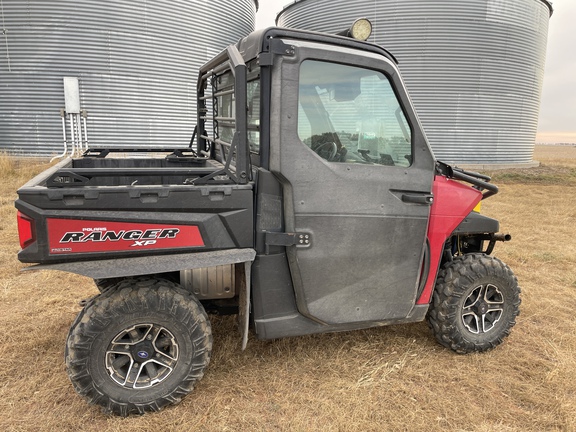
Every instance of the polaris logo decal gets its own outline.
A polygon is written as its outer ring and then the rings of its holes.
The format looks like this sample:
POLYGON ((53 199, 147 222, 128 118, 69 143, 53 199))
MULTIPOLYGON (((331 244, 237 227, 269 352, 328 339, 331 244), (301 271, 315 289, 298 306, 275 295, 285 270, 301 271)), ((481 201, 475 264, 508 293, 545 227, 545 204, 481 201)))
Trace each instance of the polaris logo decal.
POLYGON ((138 223, 122 222, 111 222, 87 220, 47 219, 50 254, 83 253, 153 249, 203 247, 204 243, 198 227, 194 225, 173 225, 138 223))
POLYGON ((149 354, 145 351, 139 351, 137 354, 139 358, 143 359, 147 359, 149 356, 149 354))

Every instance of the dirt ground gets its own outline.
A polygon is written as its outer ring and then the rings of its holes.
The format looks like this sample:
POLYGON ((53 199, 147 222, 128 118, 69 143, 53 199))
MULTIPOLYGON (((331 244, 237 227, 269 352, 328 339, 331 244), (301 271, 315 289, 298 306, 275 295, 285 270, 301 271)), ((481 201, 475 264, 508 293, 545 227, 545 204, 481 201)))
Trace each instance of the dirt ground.
POLYGON ((522 288, 521 314, 509 338, 498 349, 482 354, 460 356, 438 345, 425 323, 385 327, 361 331, 291 338, 264 342, 251 338, 246 351, 242 352, 233 317, 213 318, 214 353, 206 376, 183 402, 160 413, 122 418, 107 416, 75 393, 64 371, 63 351, 68 328, 80 309, 78 301, 97 293, 91 279, 55 272, 23 272, 16 256, 19 249, 13 204, 17 188, 46 165, 36 161, 17 161, 0 157, 0 239, 5 246, 0 250, 0 327, 6 330, 0 338, 0 431, 150 431, 154 430, 261 431, 576 431, 576 323, 573 310, 576 299, 576 204, 576 147, 537 146, 535 158, 543 164, 539 168, 491 173, 502 192, 483 203, 482 212, 501 221, 501 231, 512 233, 513 241, 497 245, 494 253, 514 270, 522 288))

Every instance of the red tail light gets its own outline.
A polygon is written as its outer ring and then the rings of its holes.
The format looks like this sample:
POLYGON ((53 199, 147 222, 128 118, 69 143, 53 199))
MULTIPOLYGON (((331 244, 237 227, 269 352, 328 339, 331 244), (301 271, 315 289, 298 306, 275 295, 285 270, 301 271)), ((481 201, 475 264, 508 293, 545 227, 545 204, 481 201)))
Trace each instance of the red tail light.
POLYGON ((18 222, 18 228, 20 244, 21 248, 23 249, 27 247, 36 241, 36 236, 35 225, 34 220, 19 211, 17 216, 18 222))

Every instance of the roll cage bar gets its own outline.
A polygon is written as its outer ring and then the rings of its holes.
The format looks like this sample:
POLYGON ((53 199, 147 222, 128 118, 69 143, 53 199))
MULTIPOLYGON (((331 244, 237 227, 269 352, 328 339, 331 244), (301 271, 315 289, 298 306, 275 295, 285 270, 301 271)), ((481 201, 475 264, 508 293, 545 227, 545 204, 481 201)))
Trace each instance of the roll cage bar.
POLYGON ((218 176, 225 175, 236 184, 246 184, 250 179, 250 162, 248 149, 247 126, 247 68, 242 56, 235 45, 231 45, 200 68, 197 86, 197 122, 198 138, 197 149, 198 153, 208 158, 216 158, 216 146, 218 146, 220 157, 224 167, 196 180, 194 184, 203 184, 218 176), (218 97, 232 93, 235 97, 235 118, 226 118, 218 115, 218 97), (221 90, 217 88, 216 76, 230 70, 234 77, 234 90, 221 90), (235 129, 233 138, 231 143, 221 140, 218 135, 218 124, 222 120, 234 125, 235 129), (212 137, 207 130, 207 122, 211 122, 213 128, 212 137), (209 116, 207 101, 212 101, 212 116, 209 116), (206 94, 209 87, 211 87, 211 94, 206 94))

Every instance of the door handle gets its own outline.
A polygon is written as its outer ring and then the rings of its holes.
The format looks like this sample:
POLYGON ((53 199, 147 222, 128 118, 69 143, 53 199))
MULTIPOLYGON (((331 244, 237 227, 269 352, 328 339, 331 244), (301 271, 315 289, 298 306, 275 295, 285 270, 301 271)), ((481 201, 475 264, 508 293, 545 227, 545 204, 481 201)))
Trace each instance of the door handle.
POLYGON ((433 202, 433 195, 431 194, 424 194, 426 195, 418 194, 402 194, 401 199, 403 202, 410 203, 427 205, 431 205, 433 202))

